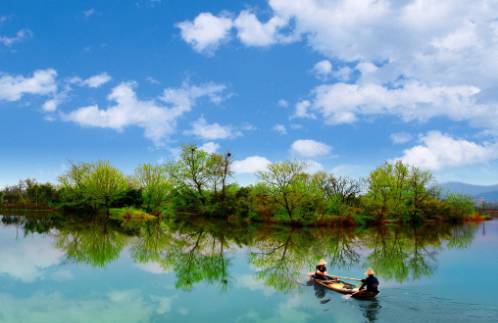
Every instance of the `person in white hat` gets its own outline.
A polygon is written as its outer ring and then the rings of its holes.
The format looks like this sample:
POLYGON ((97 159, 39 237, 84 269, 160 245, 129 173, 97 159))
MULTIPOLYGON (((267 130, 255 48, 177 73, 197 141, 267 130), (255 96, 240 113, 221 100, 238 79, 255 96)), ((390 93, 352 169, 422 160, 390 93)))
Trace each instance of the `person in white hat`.
POLYGON ((326 262, 324 259, 320 259, 320 260, 317 266, 316 267, 315 274, 314 272, 315 279, 318 279, 327 280, 327 273, 326 262))
POLYGON ((368 270, 364 274, 368 277, 366 278, 361 280, 362 284, 359 289, 359 291, 363 290, 366 287, 367 292, 371 292, 376 294, 379 292, 378 289, 379 283, 378 279, 374 276, 375 272, 372 268, 368 268, 368 270))

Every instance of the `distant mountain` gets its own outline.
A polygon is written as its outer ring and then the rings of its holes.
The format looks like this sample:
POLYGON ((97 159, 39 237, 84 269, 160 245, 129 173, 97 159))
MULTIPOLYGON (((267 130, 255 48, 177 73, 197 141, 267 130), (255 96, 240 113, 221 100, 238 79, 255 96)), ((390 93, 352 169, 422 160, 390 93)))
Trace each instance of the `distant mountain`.
POLYGON ((490 201, 498 201, 498 185, 476 185, 458 182, 448 182, 437 185, 442 189, 443 194, 455 193, 468 195, 480 200, 490 201))
POLYGON ((492 192, 487 192, 476 195, 475 198, 479 200, 483 200, 489 202, 498 202, 498 191, 494 191, 492 192))

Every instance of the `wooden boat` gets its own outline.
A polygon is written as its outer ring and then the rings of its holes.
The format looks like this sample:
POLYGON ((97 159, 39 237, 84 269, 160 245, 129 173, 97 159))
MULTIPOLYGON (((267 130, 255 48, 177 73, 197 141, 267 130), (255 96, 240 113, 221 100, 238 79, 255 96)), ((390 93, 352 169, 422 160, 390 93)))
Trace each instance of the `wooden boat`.
POLYGON ((326 288, 342 294, 349 295, 354 298, 359 299, 366 300, 375 298, 378 293, 374 293, 364 290, 358 291, 358 288, 354 285, 350 283, 345 282, 336 277, 331 276, 327 276, 327 280, 317 279, 313 276, 312 277, 315 283, 326 288))

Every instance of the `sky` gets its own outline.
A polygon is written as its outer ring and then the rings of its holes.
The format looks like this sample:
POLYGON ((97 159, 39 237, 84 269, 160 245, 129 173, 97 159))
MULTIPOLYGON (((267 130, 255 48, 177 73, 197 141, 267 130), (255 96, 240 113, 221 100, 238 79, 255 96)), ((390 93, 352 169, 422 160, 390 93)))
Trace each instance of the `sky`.
POLYGON ((254 181, 256 173, 272 162, 287 160, 304 160, 311 171, 323 170, 344 176, 363 177, 385 161, 399 160, 432 171, 439 182, 460 181, 476 184, 498 184, 498 5, 497 1, 419 0, 340 0, 197 1, 185 0, 79 1, 44 1, 2 0, 0 6, 0 185, 11 185, 24 178, 55 182, 71 163, 108 160, 129 175, 141 163, 160 163, 177 158, 181 144, 193 143, 210 152, 233 153, 235 179, 242 183, 254 181))

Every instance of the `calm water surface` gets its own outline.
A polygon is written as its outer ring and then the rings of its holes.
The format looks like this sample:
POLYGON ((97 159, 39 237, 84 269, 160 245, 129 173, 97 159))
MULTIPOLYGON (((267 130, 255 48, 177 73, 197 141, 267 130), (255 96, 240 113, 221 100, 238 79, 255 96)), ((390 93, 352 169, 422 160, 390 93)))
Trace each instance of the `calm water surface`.
POLYGON ((311 230, 242 226, 203 223, 189 224, 150 222, 146 224, 120 224, 104 218, 81 219, 61 216, 10 216, 1 216, 0 233, 0 322, 217 322, 498 322, 498 221, 448 228, 431 227, 360 230, 311 230), (329 261, 329 272, 358 277, 369 265, 375 268, 381 281, 381 293, 375 301, 359 301, 307 284, 304 276, 322 256, 329 261))

